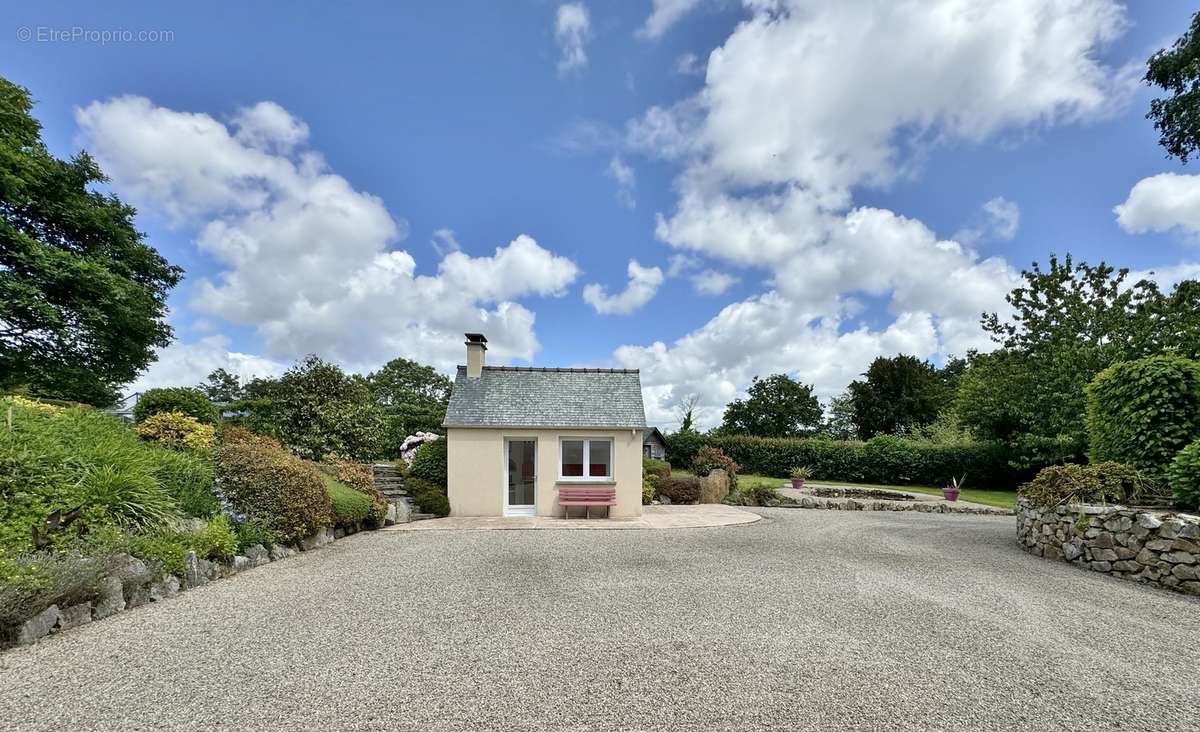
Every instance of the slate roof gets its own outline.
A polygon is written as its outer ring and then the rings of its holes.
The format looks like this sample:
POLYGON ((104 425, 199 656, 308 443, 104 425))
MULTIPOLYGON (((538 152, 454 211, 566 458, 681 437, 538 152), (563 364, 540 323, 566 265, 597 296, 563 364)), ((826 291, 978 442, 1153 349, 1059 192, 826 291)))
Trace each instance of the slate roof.
POLYGON ((459 365, 444 423, 445 427, 534 427, 629 428, 642 429, 646 427, 639 373, 637 369, 587 369, 484 366, 480 378, 467 379, 466 367, 459 365))

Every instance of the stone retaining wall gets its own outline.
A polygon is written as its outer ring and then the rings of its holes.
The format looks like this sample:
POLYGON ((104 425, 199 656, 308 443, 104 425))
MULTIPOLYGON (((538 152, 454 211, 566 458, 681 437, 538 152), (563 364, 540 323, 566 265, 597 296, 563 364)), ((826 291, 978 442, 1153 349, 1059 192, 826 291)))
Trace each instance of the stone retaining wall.
POLYGON ((776 504, 776 507, 835 510, 883 511, 907 511, 931 513, 954 513, 984 515, 1012 515, 1011 511, 1005 509, 981 506, 967 506, 944 502, 892 500, 863 500, 851 498, 826 498, 805 496, 798 499, 789 498, 776 504))
POLYGON ((1109 575, 1200 596, 1200 516, 1134 509, 1121 506, 1074 505, 1045 508, 1034 506, 1020 498, 1017 508, 1017 539, 1022 548, 1037 556, 1070 562, 1109 575))
POLYGON ((99 595, 94 601, 63 607, 53 605, 24 623, 18 630, 16 640, 18 645, 30 644, 45 636, 105 618, 125 610, 173 597, 183 590, 192 589, 246 570, 295 555, 299 551, 310 551, 356 531, 359 527, 324 528, 293 546, 277 544, 269 551, 261 545, 248 547, 244 555, 236 555, 229 564, 198 558, 193 551, 187 554, 183 576, 161 575, 144 562, 128 554, 117 554, 110 561, 107 574, 101 582, 99 595))

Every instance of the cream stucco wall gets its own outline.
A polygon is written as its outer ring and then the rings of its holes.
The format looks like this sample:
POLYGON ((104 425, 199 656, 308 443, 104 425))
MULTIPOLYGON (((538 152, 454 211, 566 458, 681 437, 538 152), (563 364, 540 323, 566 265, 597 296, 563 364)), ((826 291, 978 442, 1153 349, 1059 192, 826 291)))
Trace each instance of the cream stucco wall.
POLYGON ((613 442, 613 473, 618 505, 612 509, 612 517, 641 516, 642 434, 639 429, 536 429, 456 428, 447 429, 448 451, 448 494, 452 516, 501 516, 503 512, 507 473, 504 457, 504 438, 536 438, 536 513, 540 516, 562 516, 562 509, 557 503, 558 485, 564 482, 559 480, 559 439, 563 437, 611 438, 613 442))

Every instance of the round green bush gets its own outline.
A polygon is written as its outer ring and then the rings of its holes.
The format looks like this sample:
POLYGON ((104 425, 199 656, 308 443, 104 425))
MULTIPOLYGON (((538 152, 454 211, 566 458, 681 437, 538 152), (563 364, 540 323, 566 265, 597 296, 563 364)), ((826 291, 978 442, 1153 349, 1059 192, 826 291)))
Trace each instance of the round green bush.
POLYGON ((1200 509, 1200 438, 1180 451, 1173 461, 1168 471, 1168 481, 1177 504, 1190 509, 1200 509))
POLYGON ((1200 362, 1174 356, 1154 356, 1146 358, 1114 364, 1097 375, 1087 388, 1087 421, 1091 462, 1117 461, 1141 470, 1153 478, 1161 478, 1171 462, 1181 449, 1200 436, 1200 362))
POLYGON ((658 496, 667 498, 672 503, 687 504, 699 502, 701 492, 700 479, 693 475, 673 475, 664 479, 660 479, 658 483, 658 496))
POLYGON ((405 489, 420 512, 433 514, 439 517, 447 516, 450 512, 450 507, 445 487, 419 477, 408 476, 405 480, 405 489))
POLYGON ((447 486, 447 440, 444 436, 437 440, 423 444, 419 447, 407 472, 407 476, 420 479, 442 487, 447 486))
POLYGON ((219 412, 203 392, 190 387, 151 388, 141 394, 134 408, 133 413, 135 421, 140 423, 149 416, 162 412, 179 412, 193 417, 203 424, 216 424, 219 419, 219 412))
POLYGON ((215 471, 218 485, 235 510, 248 519, 262 520, 284 543, 299 540, 329 525, 332 515, 332 505, 319 472, 313 467, 286 451, 282 446, 267 438, 256 437, 227 442, 217 451, 215 471))

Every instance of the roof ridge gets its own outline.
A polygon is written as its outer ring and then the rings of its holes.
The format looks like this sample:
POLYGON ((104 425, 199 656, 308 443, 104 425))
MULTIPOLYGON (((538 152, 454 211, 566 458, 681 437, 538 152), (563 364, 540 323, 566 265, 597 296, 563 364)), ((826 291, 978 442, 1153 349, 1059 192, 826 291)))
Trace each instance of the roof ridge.
POLYGON ((585 367, 542 367, 520 366, 484 366, 482 370, 524 372, 549 372, 572 373, 622 373, 626 374, 639 373, 639 369, 611 368, 585 367))

